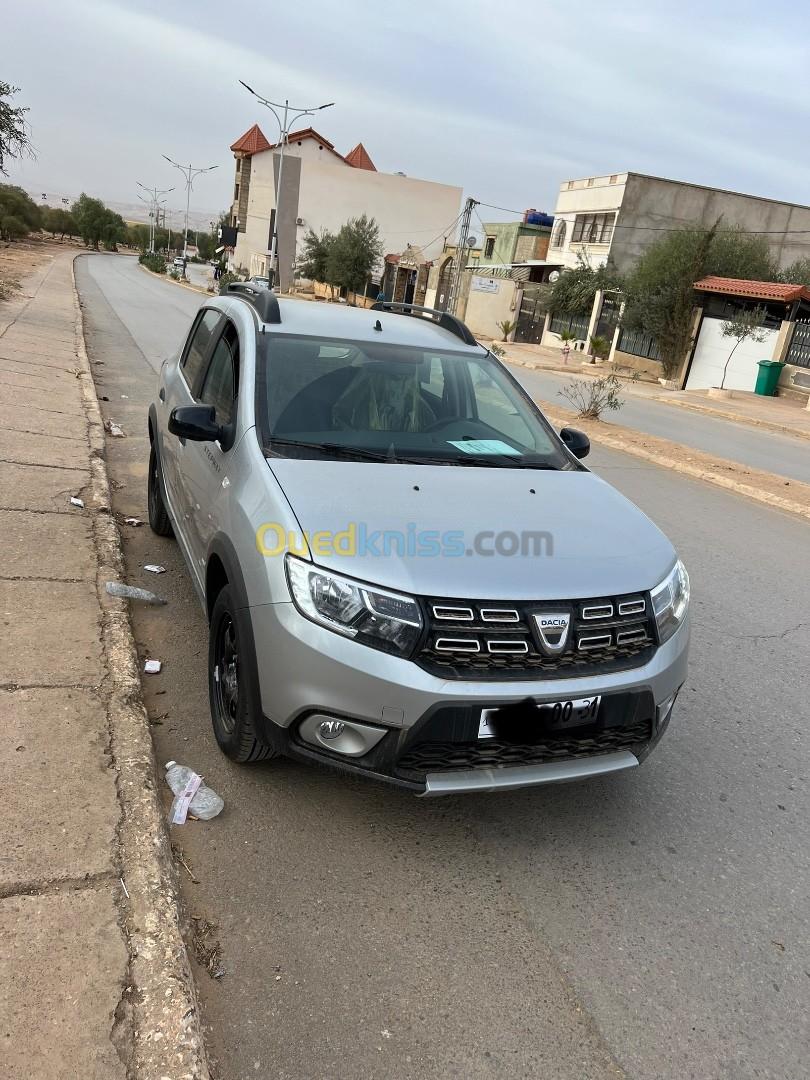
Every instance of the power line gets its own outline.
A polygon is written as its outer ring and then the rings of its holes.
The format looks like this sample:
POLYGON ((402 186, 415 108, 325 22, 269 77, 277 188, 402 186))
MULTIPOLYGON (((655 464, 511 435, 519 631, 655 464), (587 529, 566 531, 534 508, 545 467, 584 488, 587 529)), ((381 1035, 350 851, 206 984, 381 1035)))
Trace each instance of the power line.
MULTIPOLYGON (((685 222, 683 227, 663 226, 650 226, 621 224, 615 223, 613 229, 623 229, 645 231, 670 232, 679 232, 688 227, 690 223, 685 222)), ((734 228, 736 232, 748 235, 785 235, 790 234, 803 235, 810 234, 810 229, 747 230, 734 228)), ((520 216, 526 212, 480 202, 481 206, 520 216)), ((597 211, 601 214, 605 211, 597 211)))

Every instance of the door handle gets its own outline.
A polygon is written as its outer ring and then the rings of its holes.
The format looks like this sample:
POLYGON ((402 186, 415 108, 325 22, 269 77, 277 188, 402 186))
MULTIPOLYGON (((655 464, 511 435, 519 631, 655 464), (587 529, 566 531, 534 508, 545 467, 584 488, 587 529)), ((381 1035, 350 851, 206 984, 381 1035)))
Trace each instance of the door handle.
POLYGON ((164 387, 160 387, 159 392, 159 396, 160 400, 165 402, 165 389, 164 387))

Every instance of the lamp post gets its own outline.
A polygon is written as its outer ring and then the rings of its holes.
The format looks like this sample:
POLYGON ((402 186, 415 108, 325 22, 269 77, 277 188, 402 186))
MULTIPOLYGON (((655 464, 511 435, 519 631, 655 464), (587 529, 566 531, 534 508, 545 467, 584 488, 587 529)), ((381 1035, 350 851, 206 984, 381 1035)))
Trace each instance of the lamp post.
POLYGON ((278 173, 275 188, 275 215, 271 242, 268 275, 271 289, 275 282, 278 245, 278 232, 280 216, 280 202, 282 190, 282 180, 285 146, 288 142, 291 127, 304 116, 308 116, 333 106, 333 102, 314 107, 306 108, 291 106, 287 98, 283 103, 273 102, 261 96, 243 81, 239 80, 240 84, 262 104, 272 112, 279 126, 279 144, 280 148, 278 173))
POLYGON ((174 161, 166 155, 161 155, 165 159, 183 174, 186 185, 187 198, 186 202, 184 236, 183 257, 185 263, 187 255, 188 220, 189 216, 190 199, 190 195, 194 179, 199 175, 209 172, 218 167, 216 164, 208 167, 195 167, 190 164, 186 166, 181 165, 174 161))
POLYGON ((152 229, 152 218, 154 213, 155 222, 157 227, 158 221, 160 199, 165 195, 174 190, 174 187, 160 191, 157 187, 152 188, 148 188, 140 182, 135 182, 149 197, 148 203, 142 196, 138 196, 142 201, 146 202, 150 207, 150 230, 149 247, 150 253, 154 253, 154 235, 152 229))

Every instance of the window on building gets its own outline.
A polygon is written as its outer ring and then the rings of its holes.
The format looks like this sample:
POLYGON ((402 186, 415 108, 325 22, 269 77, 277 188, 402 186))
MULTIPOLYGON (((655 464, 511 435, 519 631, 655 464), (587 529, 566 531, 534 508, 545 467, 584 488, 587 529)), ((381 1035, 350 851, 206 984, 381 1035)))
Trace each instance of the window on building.
POLYGON ((609 181, 610 184, 616 184, 618 179, 618 174, 614 174, 610 176, 609 181))
POLYGON ((553 234, 552 247, 557 248, 563 248, 565 244, 567 228, 565 220, 561 220, 556 223, 553 234))
POLYGON ((592 187, 594 184, 594 178, 588 178, 586 184, 587 187, 592 187))
POLYGON ((496 238, 491 236, 487 236, 485 241, 484 256, 486 258, 491 258, 494 252, 495 242, 496 238))
POLYGON ((234 190, 234 201, 237 202, 239 201, 240 185, 236 182, 234 190))
POLYGON ((241 171, 241 160, 242 159, 238 158, 236 159, 235 170, 236 174, 239 175, 241 171))
POLYGON ((610 243, 615 223, 615 213, 604 213, 600 214, 580 214, 576 216, 572 234, 572 243, 604 244, 610 243))

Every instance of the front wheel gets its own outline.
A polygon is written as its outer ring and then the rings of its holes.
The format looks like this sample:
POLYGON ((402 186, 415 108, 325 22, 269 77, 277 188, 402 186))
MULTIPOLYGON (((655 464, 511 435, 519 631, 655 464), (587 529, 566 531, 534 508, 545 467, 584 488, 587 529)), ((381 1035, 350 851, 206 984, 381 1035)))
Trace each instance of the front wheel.
POLYGON ((261 741, 256 732, 255 719, 259 714, 260 704, 255 656, 251 655, 250 636, 246 622, 250 615, 235 604, 230 587, 226 585, 219 593, 214 604, 210 622, 208 667, 210 708, 215 737, 220 748, 229 758, 238 763, 256 762, 275 756, 273 749, 261 741))
POLYGON ((151 529, 158 535, 166 537, 173 537, 173 529, 162 495, 160 468, 159 458, 154 443, 150 449, 147 498, 148 518, 151 529))

